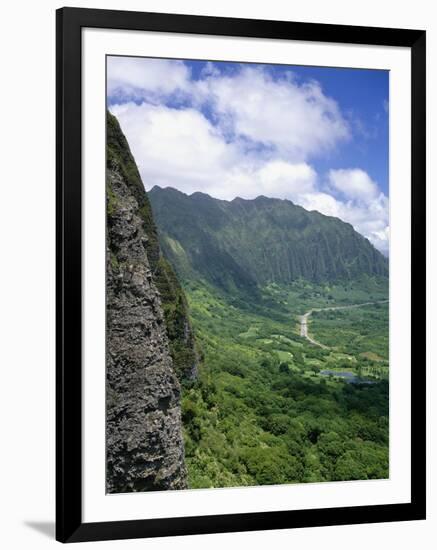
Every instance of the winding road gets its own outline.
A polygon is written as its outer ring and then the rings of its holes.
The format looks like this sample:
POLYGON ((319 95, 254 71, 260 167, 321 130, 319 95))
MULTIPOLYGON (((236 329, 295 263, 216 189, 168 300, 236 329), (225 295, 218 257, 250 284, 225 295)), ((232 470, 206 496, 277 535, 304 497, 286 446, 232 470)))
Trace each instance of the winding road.
POLYGON ((305 338, 311 343, 324 349, 329 349, 329 347, 317 341, 311 337, 308 333, 308 319, 313 312, 328 311, 356 308, 379 303, 386 303, 390 300, 380 300, 378 301, 368 302, 357 304, 348 305, 342 306, 335 306, 323 308, 314 308, 310 310, 300 317, 300 336, 305 338))

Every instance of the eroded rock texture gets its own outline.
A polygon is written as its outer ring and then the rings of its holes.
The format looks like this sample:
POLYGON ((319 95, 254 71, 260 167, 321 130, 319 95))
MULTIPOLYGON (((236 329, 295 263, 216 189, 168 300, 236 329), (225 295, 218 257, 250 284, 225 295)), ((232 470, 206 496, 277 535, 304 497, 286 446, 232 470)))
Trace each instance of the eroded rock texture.
MULTIPOLYGON (((173 365, 160 297, 154 282, 147 253, 149 239, 136 197, 132 190, 123 162, 113 151, 108 157, 107 186, 107 425, 107 491, 111 493, 152 490, 179 489, 187 488, 180 405, 180 387, 173 365)), ((110 121, 120 133, 117 121, 112 117, 110 121)))

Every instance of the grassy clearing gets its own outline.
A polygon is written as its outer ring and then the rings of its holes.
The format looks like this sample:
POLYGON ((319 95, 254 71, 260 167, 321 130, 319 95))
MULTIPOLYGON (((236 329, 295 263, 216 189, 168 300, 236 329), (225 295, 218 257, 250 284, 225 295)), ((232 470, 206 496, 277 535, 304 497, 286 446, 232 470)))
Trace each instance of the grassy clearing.
POLYGON ((346 354, 356 356, 361 360, 372 362, 379 362, 388 361, 388 320, 389 310, 388 303, 363 306, 359 308, 317 312, 312 313, 309 330, 316 340, 346 354))

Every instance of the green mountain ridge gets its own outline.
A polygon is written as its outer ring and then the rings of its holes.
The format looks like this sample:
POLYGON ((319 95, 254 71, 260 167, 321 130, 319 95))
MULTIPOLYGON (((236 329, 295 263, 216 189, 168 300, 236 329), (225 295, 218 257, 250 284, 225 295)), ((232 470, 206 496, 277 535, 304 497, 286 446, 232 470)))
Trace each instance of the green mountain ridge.
POLYGON ((315 283, 357 279, 364 275, 382 277, 388 277, 388 260, 364 237, 355 231, 353 227, 337 218, 327 216, 315 211, 308 211, 288 200, 260 196, 252 200, 236 198, 231 201, 219 200, 199 192, 188 195, 170 187, 162 188, 155 186, 148 193, 164 253, 181 277, 187 279, 202 277, 217 287, 230 291, 238 290, 253 292, 257 287, 271 283, 288 284, 299 279, 305 279, 315 283))

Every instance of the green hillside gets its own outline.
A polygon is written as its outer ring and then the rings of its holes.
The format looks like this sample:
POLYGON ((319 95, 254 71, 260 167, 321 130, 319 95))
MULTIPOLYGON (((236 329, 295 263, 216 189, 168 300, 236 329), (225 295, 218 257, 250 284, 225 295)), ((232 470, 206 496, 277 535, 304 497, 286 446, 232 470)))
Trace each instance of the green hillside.
POLYGON ((288 284, 301 278, 315 283, 355 279, 364 275, 386 277, 388 273, 388 261, 369 241, 355 231, 351 225, 316 212, 309 212, 287 200, 273 199, 261 196, 253 200, 235 199, 229 202, 215 199, 202 193, 195 193, 189 196, 172 188, 163 189, 155 186, 149 194, 164 253, 183 277, 201 277, 216 286, 231 291, 235 289, 253 291, 257 286, 271 283, 288 284))

